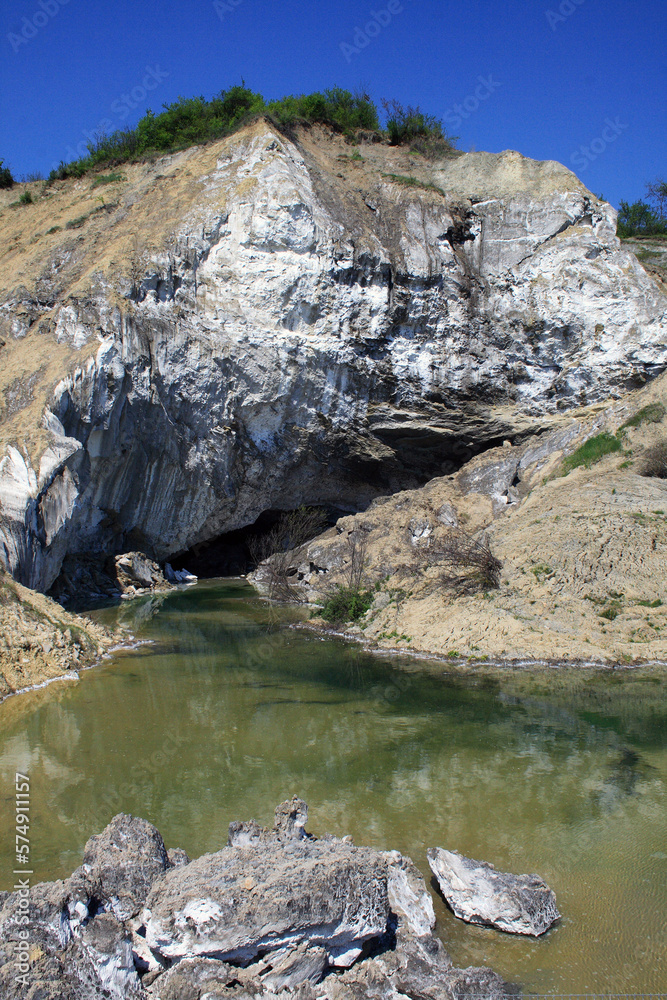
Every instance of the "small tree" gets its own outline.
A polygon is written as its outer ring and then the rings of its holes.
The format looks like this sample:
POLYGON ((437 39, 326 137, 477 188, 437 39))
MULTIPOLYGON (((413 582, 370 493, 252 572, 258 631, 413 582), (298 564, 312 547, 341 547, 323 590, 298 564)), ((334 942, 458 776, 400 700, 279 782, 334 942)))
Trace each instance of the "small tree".
POLYGON ((289 579, 297 572, 294 568, 294 552, 326 528, 326 512, 320 508, 308 507, 303 505, 293 511, 283 512, 274 526, 266 533, 251 537, 248 542, 248 548, 252 562, 257 566, 264 562, 269 588, 269 595, 272 599, 291 600, 295 595, 289 579))
POLYGON ((667 223, 660 218, 647 202, 639 201, 631 204, 621 200, 617 226, 618 237, 625 238, 636 236, 659 235, 667 233, 667 223))
POLYGON ((4 165, 4 161, 0 159, 0 188, 6 189, 12 187, 14 183, 14 179, 9 168, 4 165))
POLYGON ((657 179, 656 181, 647 183, 647 198, 654 204, 657 216, 663 221, 667 221, 667 182, 662 179, 657 179))

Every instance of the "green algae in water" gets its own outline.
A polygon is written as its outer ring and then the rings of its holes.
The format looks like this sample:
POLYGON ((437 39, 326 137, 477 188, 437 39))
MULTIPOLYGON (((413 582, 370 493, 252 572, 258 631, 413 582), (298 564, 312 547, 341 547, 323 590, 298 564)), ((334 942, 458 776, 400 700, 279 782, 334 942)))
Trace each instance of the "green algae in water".
POLYGON ((667 945, 664 916, 667 909, 667 733, 664 677, 661 673, 481 672, 468 676, 450 672, 441 664, 375 656, 355 645, 289 628, 294 612, 270 609, 243 583, 211 582, 175 594, 132 601, 98 614, 107 620, 130 619, 138 638, 153 640, 83 675, 79 684, 59 684, 9 700, 0 707, 0 769, 2 773, 2 889, 12 886, 13 775, 16 769, 31 774, 32 858, 36 881, 66 876, 79 864, 84 842, 121 809, 156 823, 169 846, 182 846, 193 856, 225 846, 229 820, 251 818, 269 824, 276 803, 296 792, 308 801, 313 833, 352 834, 356 843, 400 850, 413 858, 430 883, 426 847, 445 846, 516 872, 539 872, 555 890, 563 921, 539 941, 529 940, 458 922, 436 896, 437 928, 456 965, 488 965, 535 992, 660 992, 667 980, 667 945))

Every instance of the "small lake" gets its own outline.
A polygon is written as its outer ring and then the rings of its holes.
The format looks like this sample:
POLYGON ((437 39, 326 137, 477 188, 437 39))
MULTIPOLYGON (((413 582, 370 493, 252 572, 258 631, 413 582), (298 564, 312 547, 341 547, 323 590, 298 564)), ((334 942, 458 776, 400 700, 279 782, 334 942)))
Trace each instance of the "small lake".
POLYGON ((152 642, 118 654, 83 675, 78 684, 63 681, 0 704, 0 827, 0 889, 13 884, 14 771, 30 774, 33 881, 67 876, 80 862, 84 843, 120 810, 144 817, 156 824, 168 846, 184 847, 192 857, 224 847, 230 820, 252 818, 271 825, 274 805, 295 793, 309 802, 311 833, 351 834, 356 844, 398 850, 410 856, 430 881, 425 849, 437 845, 492 862, 502 870, 539 873, 555 891, 563 921, 540 940, 524 939, 458 922, 437 897, 438 932, 456 965, 487 965, 533 992, 659 993, 667 988, 667 673, 647 671, 487 671, 464 675, 438 663, 371 654, 355 644, 292 627, 298 613, 268 606, 242 581, 217 580, 163 596, 142 598, 94 613, 97 620, 129 622, 137 638, 152 642))

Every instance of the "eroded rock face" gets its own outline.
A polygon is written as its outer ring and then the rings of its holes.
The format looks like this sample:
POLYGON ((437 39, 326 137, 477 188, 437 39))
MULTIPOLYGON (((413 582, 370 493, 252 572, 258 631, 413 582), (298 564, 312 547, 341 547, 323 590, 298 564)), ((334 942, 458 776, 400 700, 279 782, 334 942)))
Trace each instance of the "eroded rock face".
POLYGON ((72 875, 69 884, 70 892, 83 900, 96 899, 121 921, 135 916, 143 906, 155 880, 172 867, 162 837, 154 826, 146 821, 126 814, 118 814, 100 835, 91 837, 85 848, 82 866, 72 875))
POLYGON ((166 875, 147 898, 145 914, 148 946, 170 960, 191 955, 212 955, 224 961, 247 964, 261 952, 304 942, 326 947, 329 964, 346 967, 358 958, 365 943, 385 933, 389 913, 386 867, 374 852, 334 842, 302 843, 295 841, 278 846, 274 844, 227 848, 215 854, 206 855, 166 875))
MULTIPOLYGON (((395 852, 376 852, 330 836, 319 841, 304 831, 306 804, 296 797, 276 808, 276 827, 266 831, 254 824, 255 836, 250 844, 230 846, 190 862, 184 852, 172 851, 170 861, 159 833, 147 822, 121 814, 86 845, 84 865, 67 880, 31 888, 27 905, 17 893, 0 895, 0 985, 7 1000, 110 1000, 153 998, 157 1000, 195 1000, 257 996, 297 1000, 418 997, 427 1000, 454 1000, 474 993, 476 1000, 495 1000, 508 990, 508 984, 488 969, 454 969, 439 940, 433 935, 434 911, 424 880, 410 860, 395 852), (27 911, 31 949, 28 971, 20 981, 16 946, 25 925, 21 915, 27 911)), ((229 838, 241 828, 251 832, 252 824, 233 823, 229 838)))
POLYGON ((439 848, 430 848, 427 853, 429 865, 447 902, 456 916, 470 923, 489 925, 510 933, 538 936, 546 932, 560 916, 553 892, 538 875, 516 875, 500 872, 491 864, 467 858, 454 851, 449 851, 439 848))
MULTIPOLYGON (((336 157, 345 150, 330 137, 290 141, 262 121, 209 149, 164 159, 159 180, 189 169, 197 196, 185 207, 171 202, 158 240, 166 249, 90 272, 88 284, 69 296, 63 276, 47 315, 30 289, 7 290, 3 307, 9 337, 31 338, 38 326, 62 348, 90 355, 59 383, 48 403, 42 432, 49 442, 39 461, 13 444, 0 463, 0 557, 18 579, 37 589, 49 589, 66 553, 93 551, 108 554, 139 546, 158 561, 230 530, 252 524, 263 510, 293 508, 304 502, 360 508, 380 493, 394 492, 453 469, 489 442, 544 423, 552 412, 623 390, 655 375, 666 365, 664 294, 614 236, 615 213, 558 164, 532 162, 515 153, 467 154, 431 167, 401 162, 402 153, 369 145, 360 168, 343 167, 336 157), (387 175, 415 170, 443 191, 398 186, 387 175)), ((135 231, 152 190, 145 165, 92 252, 109 260, 128 249, 115 245, 131 207, 135 231)), ((85 248, 76 246, 71 257, 86 267, 85 248)))

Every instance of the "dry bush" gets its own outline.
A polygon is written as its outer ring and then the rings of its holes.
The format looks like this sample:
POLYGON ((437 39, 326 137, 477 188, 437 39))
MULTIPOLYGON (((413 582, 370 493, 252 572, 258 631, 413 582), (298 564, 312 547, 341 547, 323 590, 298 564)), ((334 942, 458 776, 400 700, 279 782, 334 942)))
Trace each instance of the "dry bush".
POLYGON ((358 591, 361 586, 366 560, 367 538, 364 532, 354 531, 347 537, 347 545, 349 556, 349 561, 346 569, 347 585, 350 590, 358 591))
POLYGON ((646 449, 641 466, 641 475, 648 477, 667 479, 667 439, 663 439, 652 446, 646 449))
POLYGON ((502 562, 493 555, 487 538, 484 534, 480 539, 476 539, 459 527, 448 532, 437 547, 434 547, 431 558, 445 564, 445 568, 440 578, 443 585, 461 595, 466 595, 499 587, 502 562))
POLYGON ((274 526, 266 533, 251 537, 248 541, 248 548, 252 562, 257 566, 269 559, 265 567, 269 586, 269 595, 272 599, 283 600, 294 600, 295 594, 290 582, 290 577, 294 575, 294 551, 300 548, 323 530, 326 526, 326 513, 320 508, 307 507, 303 505, 295 510, 282 513, 274 526))

